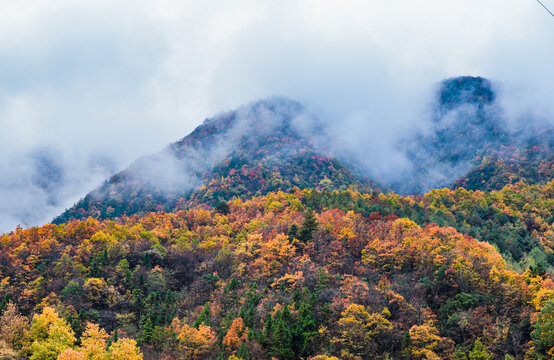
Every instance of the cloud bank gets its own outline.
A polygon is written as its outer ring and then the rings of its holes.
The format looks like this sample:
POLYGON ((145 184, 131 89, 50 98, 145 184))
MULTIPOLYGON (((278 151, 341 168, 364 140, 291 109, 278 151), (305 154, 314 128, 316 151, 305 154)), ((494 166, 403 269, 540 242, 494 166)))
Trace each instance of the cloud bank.
MULTIPOLYGON (((266 96, 281 95, 296 99, 328 123, 338 145, 351 152, 364 154, 375 171, 390 175, 405 165, 393 146, 399 135, 423 126, 436 83, 446 77, 461 75, 481 75, 501 84, 500 99, 511 122, 531 117, 552 123, 554 83, 554 20, 534 1, 508 0, 448 2, 438 0, 410 1, 295 1, 265 2, 244 0, 232 2, 150 1, 0 1, 0 232, 12 230, 18 223, 27 226, 44 224, 100 183, 103 178, 143 155, 155 152, 192 131, 204 118, 266 96)), ((545 0, 545 4, 554 8, 554 0, 545 0)))

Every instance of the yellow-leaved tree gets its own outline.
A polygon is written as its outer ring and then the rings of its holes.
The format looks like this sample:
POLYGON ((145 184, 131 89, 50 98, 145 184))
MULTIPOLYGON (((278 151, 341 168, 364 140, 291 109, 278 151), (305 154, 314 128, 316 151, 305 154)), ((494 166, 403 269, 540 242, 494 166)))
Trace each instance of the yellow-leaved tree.
POLYGON ((55 360, 63 351, 72 347, 76 340, 74 333, 70 326, 65 319, 61 318, 53 308, 49 307, 45 307, 41 314, 35 315, 31 323, 30 337, 33 342, 31 345, 31 360, 55 360))
POLYGON ((232 351, 236 351, 240 346, 244 340, 246 340, 248 332, 248 327, 245 326, 242 318, 240 317, 234 319, 226 335, 223 340, 223 345, 227 348, 232 351))
POLYGON ((210 327, 201 323, 197 329, 186 324, 181 325, 180 321, 178 319, 174 319, 171 325, 176 333, 179 344, 179 347, 186 359, 206 359, 212 350, 216 340, 215 334, 210 327))
POLYGON ((100 328, 98 324, 88 323, 85 331, 83 334, 81 341, 82 345, 81 348, 81 352, 85 355, 87 360, 103 360, 107 358, 106 345, 106 340, 109 337, 105 330, 100 328))
POLYGON ((57 360, 87 360, 87 358, 83 352, 77 351, 73 349, 67 349, 61 353, 58 357, 57 360))
POLYGON ((135 340, 127 338, 121 338, 111 345, 108 351, 109 355, 108 359, 113 360, 142 360, 143 356, 135 340))
POLYGON ((82 346, 78 349, 67 349, 59 355, 58 360, 142 360, 143 357, 135 340, 124 338, 120 338, 107 349, 107 340, 109 337, 105 330, 100 328, 98 324, 88 323, 81 340, 82 346))

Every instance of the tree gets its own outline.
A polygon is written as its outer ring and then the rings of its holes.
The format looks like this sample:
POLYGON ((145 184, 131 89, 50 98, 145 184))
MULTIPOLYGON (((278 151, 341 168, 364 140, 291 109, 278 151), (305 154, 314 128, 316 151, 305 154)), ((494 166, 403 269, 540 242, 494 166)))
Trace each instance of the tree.
POLYGON ((352 304, 341 314, 342 316, 339 320, 340 336, 339 341, 343 348, 343 351, 353 355, 362 357, 366 356, 367 340, 367 334, 366 325, 369 320, 369 314, 365 308, 361 305, 356 304, 352 304))
POLYGON ((296 224, 292 224, 289 229, 288 234, 288 238, 290 242, 294 241, 292 240, 299 237, 298 233, 299 231, 299 230, 298 226, 296 224))
POLYGON ((72 347, 76 340, 72 330, 68 324, 52 324, 48 329, 47 338, 43 340, 35 340, 31 346, 31 360, 39 360, 56 359, 61 352, 72 347))
POLYGON ((314 232, 316 231, 318 226, 316 217, 312 209, 305 210, 303 223, 299 233, 299 240, 305 242, 310 241, 313 237, 314 232))
POLYGON ((19 354, 8 345, 5 341, 1 340, 0 341, 0 359, 5 360, 16 360, 20 359, 20 358, 19 354))
POLYGON ((381 314, 377 313, 370 314, 363 305, 355 304, 351 304, 346 310, 341 313, 342 317, 339 320, 339 326, 341 330, 341 335, 339 341, 342 346, 345 356, 355 355, 364 358, 375 357, 380 349, 381 345, 385 344, 392 330, 392 323, 381 314))
POLYGON ((454 356, 453 360, 468 360, 466 353, 462 350, 458 348, 459 349, 455 349, 454 356))
POLYGON ((279 318, 276 323, 272 331, 272 335, 271 340, 273 353, 280 359, 290 359, 294 357, 294 353, 291 348, 292 342, 292 336, 290 328, 283 318, 279 318))
POLYGON ((196 320, 193 325, 196 329, 197 328, 202 324, 209 326, 210 324, 210 316, 211 312, 209 302, 206 302, 200 314, 196 320))
POLYGON ((220 201, 215 207, 216 211, 224 215, 225 215, 229 214, 230 210, 228 203, 224 201, 220 201))
POLYGON ((401 353, 404 359, 410 359, 411 357, 410 351, 411 343, 411 337, 409 331, 406 331, 403 338, 401 346, 401 353))
POLYGON ((216 336, 209 326, 201 324, 198 329, 191 327, 184 323, 177 336, 179 347, 185 354, 187 359, 200 359, 205 358, 212 352, 212 347, 216 341, 216 336))
POLYGON ((449 339, 440 337, 439 332, 432 321, 428 321, 421 325, 415 325, 410 328, 409 332, 412 344, 411 353, 413 359, 429 359, 450 358, 453 352, 453 342, 449 339))
POLYGON ((86 356, 83 352, 72 349, 67 349, 61 353, 60 354, 57 359, 58 360, 87 360, 86 356))
POLYGON ((242 358, 238 357, 233 354, 234 355, 229 356, 228 360, 245 360, 242 358))
POLYGON ((480 338, 477 338, 474 344, 473 350, 469 352, 469 360, 490 360, 492 357, 488 351, 481 341, 480 338))
POLYGON ((6 306, 6 308, 0 318, 0 341, 3 341, 14 350, 18 351, 27 346, 29 341, 29 329, 28 331, 29 324, 28 319, 17 312, 16 306, 10 301, 6 306))
POLYGON ((49 307, 45 307, 42 313, 34 316, 31 325, 31 339, 35 341, 31 344, 31 360, 55 360, 63 351, 72 347, 76 340, 73 331, 65 319, 59 317, 53 308, 49 307))
POLYGON ((233 321, 229 329, 222 342, 225 347, 232 351, 236 351, 247 337, 248 331, 248 327, 245 326, 241 317, 236 317, 233 321))
POLYGON ((554 301, 552 300, 547 302, 538 314, 538 318, 534 325, 534 329, 531 334, 531 337, 535 345, 535 348, 537 352, 543 355, 554 353, 554 301))
POLYGON ((85 331, 82 336, 81 341, 81 350, 88 360, 101 360, 105 359, 107 354, 106 349, 107 346, 106 341, 109 337, 105 330, 100 328, 97 324, 88 323, 85 331))
POLYGON ((151 341, 153 332, 154 331, 154 327, 151 319, 150 316, 146 316, 146 320, 144 321, 143 326, 141 338, 141 343, 148 343, 151 341))
POLYGON ((110 360, 142 360, 143 356, 135 340, 127 338, 120 338, 118 341, 112 344, 108 351, 110 360))
POLYGON ((144 267, 148 269, 149 268, 151 267, 151 261, 150 257, 149 252, 145 252, 143 257, 143 261, 142 262, 144 267))
POLYGON ((83 286, 83 290, 87 298, 92 305, 98 306, 102 306, 106 305, 111 306, 115 305, 117 302, 117 298, 118 294, 113 286, 109 286, 104 278, 90 278, 85 281, 83 286))
POLYGON ((312 338, 317 335, 317 326, 311 305, 305 301, 301 301, 300 305, 298 309, 297 321, 299 322, 300 331, 301 351, 302 355, 307 356, 311 351, 311 346, 312 338))

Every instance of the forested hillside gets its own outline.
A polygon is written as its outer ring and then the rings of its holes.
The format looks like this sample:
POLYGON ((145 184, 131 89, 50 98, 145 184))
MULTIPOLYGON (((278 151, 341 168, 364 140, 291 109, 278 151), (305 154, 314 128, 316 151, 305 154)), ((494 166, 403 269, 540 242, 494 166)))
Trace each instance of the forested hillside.
POLYGON ((199 128, 159 153, 144 157, 114 176, 47 225, 14 231, 0 236, 0 359, 220 359, 224 360, 289 359, 335 360, 388 359, 424 360, 449 359, 541 360, 554 358, 554 134, 551 127, 530 125, 525 131, 507 123, 492 83, 483 78, 462 77, 444 80, 438 88, 427 131, 399 138, 408 166, 397 182, 374 178, 360 164, 333 150, 332 141, 322 124, 299 103, 281 98, 267 99, 206 120, 199 128))
POLYGON ((17 354, 35 359, 149 358, 294 359, 302 358, 377 359, 544 359, 554 351, 554 283, 548 270, 552 263, 553 237, 552 225, 554 182, 530 187, 521 183, 493 192, 441 189, 417 197, 359 193, 351 190, 326 192, 312 189, 273 192, 250 199, 219 203, 215 208, 198 206, 172 213, 159 212, 122 218, 118 222, 90 219, 15 231, 1 236, 0 269, 2 304, 0 342, 4 358, 17 358, 17 354))

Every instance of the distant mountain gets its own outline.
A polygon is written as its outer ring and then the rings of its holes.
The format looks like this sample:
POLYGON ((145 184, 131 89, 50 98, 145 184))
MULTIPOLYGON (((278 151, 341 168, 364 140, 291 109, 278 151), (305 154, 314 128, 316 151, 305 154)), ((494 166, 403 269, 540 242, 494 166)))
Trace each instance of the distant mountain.
MULTIPOLYGON (((255 102, 230 112, 208 119, 188 136, 172 144, 160 153, 142 158, 107 181, 53 221, 58 224, 73 219, 84 219, 90 216, 105 219, 160 210, 173 211, 201 204, 212 206, 235 197, 244 198, 261 195, 277 190, 289 191, 296 187, 323 190, 343 190, 349 187, 363 191, 370 191, 378 186, 359 170, 355 159, 361 159, 362 153, 344 160, 340 154, 334 154, 324 146, 332 140, 332 135, 325 132, 325 125, 312 115, 300 103, 284 98, 276 97, 255 102)), ((411 167, 394 182, 378 178, 380 188, 404 194, 421 194, 439 187, 463 187, 473 190, 497 190, 520 181, 530 184, 542 184, 552 179, 554 172, 554 128, 535 128, 530 124, 517 128, 508 125, 491 82, 483 78, 466 76, 444 80, 439 87, 431 109, 428 129, 399 140, 411 167)))
POLYGON ((438 187, 464 187, 474 190, 497 190, 508 184, 512 184, 521 181, 531 184, 544 183, 552 178, 554 167, 554 128, 535 127, 531 124, 523 124, 515 128, 507 124, 502 108, 498 103, 493 84, 484 78, 464 76, 445 80, 441 83, 431 110, 431 129, 425 133, 416 134, 408 142, 407 156, 413 165, 413 170, 402 180, 390 185, 392 189, 401 193, 422 193, 438 187))
POLYGON ((341 164, 339 160, 328 154, 317 150, 323 147, 314 145, 314 140, 321 131, 321 124, 298 102, 278 97, 256 102, 236 110, 208 119, 188 136, 172 144, 162 152, 139 159, 128 168, 114 176, 52 222, 62 223, 72 219, 82 219, 91 216, 105 219, 163 209, 169 211, 200 203, 215 205, 219 202, 234 197, 249 197, 280 189, 288 191, 295 187, 303 188, 312 187, 324 190, 345 189, 352 186, 358 189, 370 189, 369 182, 358 176, 341 164))

